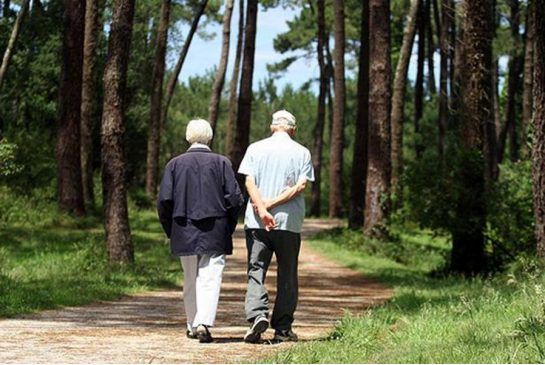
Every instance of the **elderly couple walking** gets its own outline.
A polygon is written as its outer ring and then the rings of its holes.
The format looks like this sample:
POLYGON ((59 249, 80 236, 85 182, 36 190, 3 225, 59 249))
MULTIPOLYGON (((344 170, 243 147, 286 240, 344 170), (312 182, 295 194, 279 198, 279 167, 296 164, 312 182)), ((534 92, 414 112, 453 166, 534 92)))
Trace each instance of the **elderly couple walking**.
MULTIPOLYGON (((275 331, 274 341, 297 341, 297 336, 291 329, 298 298, 298 258, 301 242, 300 234, 305 213, 303 194, 307 181, 315 181, 309 150, 293 140, 296 129, 296 119, 289 112, 282 110, 273 114, 270 128, 272 135, 249 146, 237 172, 245 176, 245 184, 249 197, 244 218, 248 261, 247 275, 248 279, 245 306, 246 318, 251 325, 243 339, 250 343, 258 343, 270 324, 275 331), (272 316, 269 323, 268 296, 264 283, 273 252, 276 256, 278 265, 277 282, 277 294, 272 316)), ((184 301, 187 323, 187 336, 203 342, 214 341, 209 330, 214 325, 226 255, 231 255, 233 248, 232 235, 236 227, 239 210, 245 202, 230 162, 226 157, 213 153, 209 146, 212 136, 210 124, 204 120, 193 120, 187 125, 186 138, 190 145, 186 152, 172 159, 166 166, 158 198, 158 214, 165 232, 170 239, 172 254, 180 257, 184 275, 184 301)))

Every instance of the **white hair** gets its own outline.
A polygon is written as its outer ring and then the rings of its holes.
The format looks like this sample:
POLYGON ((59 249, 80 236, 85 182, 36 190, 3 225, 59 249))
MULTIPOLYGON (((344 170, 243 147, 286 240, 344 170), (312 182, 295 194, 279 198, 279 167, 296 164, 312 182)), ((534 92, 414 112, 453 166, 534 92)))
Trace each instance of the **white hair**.
POLYGON ((197 143, 204 144, 209 144, 213 136, 213 132, 211 126, 209 122, 203 119, 196 119, 190 121, 187 126, 186 131, 186 140, 191 144, 197 143))
POLYGON ((296 126, 296 120, 294 116, 289 112, 285 110, 281 110, 276 112, 272 115, 272 120, 271 125, 285 126, 291 128, 295 128, 296 126))

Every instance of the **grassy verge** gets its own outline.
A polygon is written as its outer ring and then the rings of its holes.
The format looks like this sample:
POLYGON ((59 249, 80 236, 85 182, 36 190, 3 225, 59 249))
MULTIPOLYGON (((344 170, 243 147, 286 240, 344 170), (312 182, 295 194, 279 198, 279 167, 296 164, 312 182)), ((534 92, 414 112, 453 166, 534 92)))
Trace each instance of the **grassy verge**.
POLYGON ((341 231, 335 231, 318 237, 311 242, 312 246, 326 255, 341 263, 392 286, 395 290, 394 298, 386 304, 359 315, 347 315, 342 319, 333 333, 325 340, 302 343, 275 356, 267 361, 281 363, 461 363, 544 363, 545 357, 545 280, 542 271, 531 261, 521 259, 510 272, 491 278, 465 279, 458 277, 439 277, 428 273, 443 264, 448 250, 448 241, 417 231, 402 233, 399 242, 379 243, 365 240, 358 234, 341 231))
POLYGON ((151 211, 141 211, 131 206, 130 213, 131 226, 135 248, 136 264, 132 267, 114 267, 107 264, 103 228, 100 219, 96 216, 79 220, 58 212, 55 203, 41 199, 23 198, 10 195, 5 191, 0 191, 0 208, 4 208, 0 213, 0 317, 7 317, 23 313, 69 305, 81 305, 92 301, 113 299, 122 295, 159 287, 174 287, 182 277, 179 262, 170 257, 169 249, 155 214, 151 211))

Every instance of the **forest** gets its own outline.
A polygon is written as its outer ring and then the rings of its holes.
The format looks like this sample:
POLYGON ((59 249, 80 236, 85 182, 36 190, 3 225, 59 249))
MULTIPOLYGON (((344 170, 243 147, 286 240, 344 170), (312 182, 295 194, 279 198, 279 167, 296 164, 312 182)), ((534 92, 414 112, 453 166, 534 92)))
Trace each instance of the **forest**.
MULTIPOLYGON (((186 150, 185 128, 189 119, 206 118, 214 129, 213 150, 230 158, 236 171, 249 144, 267 136, 272 113, 285 108, 299 119, 296 140, 311 151, 316 180, 305 192, 307 217, 341 220, 343 226, 313 237, 323 255, 352 263, 363 272, 395 288, 419 274, 425 289, 405 286, 401 290, 422 290, 432 298, 442 283, 455 281, 449 301, 466 295, 478 301, 478 285, 493 286, 516 277, 524 288, 543 285, 545 246, 545 0, 3 0, 0 9, 0 318, 65 305, 80 305, 152 288, 173 286, 179 281, 179 265, 170 258, 154 212, 158 186, 166 162, 186 150), (267 63, 267 78, 255 78, 260 18, 275 8, 296 13, 284 32, 274 35, 275 62, 267 63), (216 66, 197 75, 182 76, 195 39, 221 38, 221 49, 210 50, 216 66), (302 58, 317 75, 301 85, 290 85, 291 66, 302 58), (380 272, 374 265, 384 259, 396 264, 380 272), (396 276, 396 265, 406 265, 408 277, 396 276), (222 33, 210 31, 219 25, 222 33)), ((517 337, 528 357, 432 357, 376 357, 372 352, 351 356, 350 319, 336 333, 347 340, 345 358, 326 357, 324 361, 357 362, 473 362, 545 362, 545 334, 536 323, 545 323, 543 313, 535 315, 533 327, 517 337)), ((276 362, 316 362, 316 351, 331 352, 326 342, 274 356, 276 362)), ((527 307, 539 313, 544 307, 537 288, 527 307)), ((495 320, 491 316, 481 319, 483 328, 495 320)))

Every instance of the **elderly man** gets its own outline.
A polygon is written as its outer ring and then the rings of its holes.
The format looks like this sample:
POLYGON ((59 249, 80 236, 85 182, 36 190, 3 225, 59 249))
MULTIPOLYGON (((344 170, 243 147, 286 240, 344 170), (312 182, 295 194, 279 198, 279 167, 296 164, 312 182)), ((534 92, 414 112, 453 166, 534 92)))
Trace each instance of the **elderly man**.
POLYGON ((231 255, 233 246, 232 235, 236 226, 238 213, 243 204, 243 198, 230 162, 226 157, 213 153, 208 145, 212 138, 212 128, 206 120, 191 120, 187 126, 186 139, 191 144, 187 152, 172 159, 166 166, 158 198, 158 214, 166 235, 170 238, 172 254, 180 257, 184 273, 184 301, 187 323, 187 337, 198 338, 200 342, 209 342, 213 340, 209 330, 214 325, 226 255, 231 255))
POLYGON ((273 252, 276 256, 278 266, 277 281, 277 295, 270 323, 275 330, 274 341, 297 341, 297 336, 291 329, 298 298, 298 278, 297 274, 298 258, 301 242, 300 234, 305 213, 305 206, 303 194, 307 181, 314 181, 314 174, 309 150, 293 140, 296 129, 296 118, 284 109, 273 114, 271 126, 272 136, 250 145, 237 172, 246 176, 245 183, 250 197, 245 216, 245 226, 248 255, 248 282, 245 306, 246 316, 251 325, 244 338, 246 342, 257 343, 269 325, 268 296, 264 283, 273 252))

